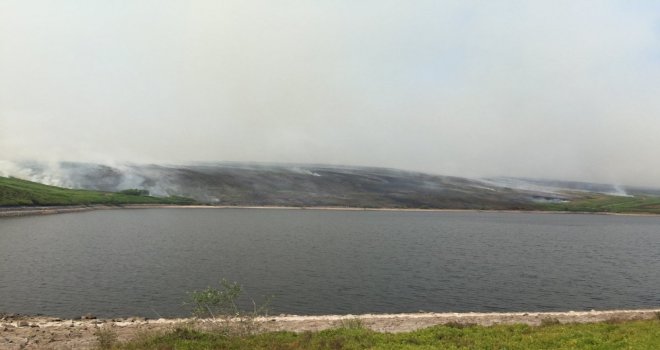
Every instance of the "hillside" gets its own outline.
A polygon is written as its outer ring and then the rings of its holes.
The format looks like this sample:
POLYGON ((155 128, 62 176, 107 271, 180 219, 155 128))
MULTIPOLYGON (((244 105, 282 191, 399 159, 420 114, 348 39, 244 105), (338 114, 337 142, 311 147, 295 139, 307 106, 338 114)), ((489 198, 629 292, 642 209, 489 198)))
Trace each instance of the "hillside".
POLYGON ((567 196, 491 186, 477 180, 381 168, 308 165, 225 163, 181 165, 131 165, 113 166, 79 163, 60 163, 57 168, 31 163, 21 165, 22 172, 19 177, 58 186, 98 191, 115 192, 131 188, 148 190, 154 196, 179 196, 192 198, 199 202, 220 205, 267 206, 324 206, 380 208, 444 208, 467 209, 532 209, 535 196, 560 200, 567 196))
POLYGON ((178 197, 171 197, 161 198, 149 196, 95 191, 87 190, 75 190, 45 185, 25 180, 14 178, 0 177, 0 206, 29 206, 78 205, 101 204, 113 205, 128 204, 188 204, 193 202, 192 200, 178 197))
POLYGON ((660 213, 660 190, 602 184, 502 177, 498 178, 472 179, 382 168, 317 165, 245 163, 202 163, 182 165, 141 165, 137 164, 109 165, 63 162, 55 165, 31 162, 13 164, 13 176, 54 186, 47 186, 13 178, 3 178, 0 182, 1 205, 133 204, 142 203, 191 203, 180 197, 191 198, 199 203, 236 206, 258 206, 396 208, 584 211, 589 212, 615 212, 660 213), (154 197, 116 193, 130 189, 147 191, 154 197), (69 190, 57 187, 82 189, 69 190))

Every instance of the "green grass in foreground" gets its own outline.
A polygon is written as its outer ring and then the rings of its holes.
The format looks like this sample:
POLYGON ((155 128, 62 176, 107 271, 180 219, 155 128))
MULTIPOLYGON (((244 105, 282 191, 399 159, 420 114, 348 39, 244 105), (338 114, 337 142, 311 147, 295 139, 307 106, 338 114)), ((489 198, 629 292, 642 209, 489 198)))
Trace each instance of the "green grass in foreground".
POLYGON ((342 328, 317 332, 296 333, 288 332, 275 332, 249 336, 229 336, 180 328, 170 333, 158 335, 143 335, 132 342, 115 345, 112 349, 305 349, 526 349, 660 349, 660 320, 649 321, 609 322, 586 324, 555 324, 537 327, 524 325, 499 325, 490 327, 450 325, 438 326, 412 332, 395 334, 374 332, 364 328, 342 328))
POLYGON ((177 197, 160 198, 151 196, 82 190, 75 190, 45 185, 15 178, 0 177, 0 206, 40 206, 63 205, 79 205, 102 204, 110 205, 133 204, 190 204, 194 202, 192 199, 177 197))
POLYGON ((547 204, 541 205, 541 209, 545 210, 560 211, 590 212, 634 213, 647 213, 660 214, 660 197, 650 196, 642 196, 626 197, 602 195, 590 195, 590 196, 574 200, 570 202, 557 204, 547 204))

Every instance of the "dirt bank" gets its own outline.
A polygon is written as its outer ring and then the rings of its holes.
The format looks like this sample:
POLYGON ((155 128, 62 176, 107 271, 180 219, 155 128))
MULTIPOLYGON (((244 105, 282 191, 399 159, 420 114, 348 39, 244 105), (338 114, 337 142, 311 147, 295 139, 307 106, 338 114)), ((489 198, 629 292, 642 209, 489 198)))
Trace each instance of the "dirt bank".
MULTIPOLYGON (((655 309, 575 312, 528 312, 506 313, 426 313, 306 316, 286 315, 258 318, 256 322, 262 331, 316 331, 340 326, 344 320, 360 319, 365 327, 381 332, 404 332, 446 323, 475 324, 484 325, 521 323, 538 326, 544 320, 554 320, 564 323, 585 323, 612 320, 635 320, 656 318, 660 313, 660 308, 655 309)), ((98 330, 111 330, 118 335, 119 341, 125 341, 145 332, 166 331, 185 324, 202 328, 212 326, 214 321, 187 319, 167 319, 149 320, 142 318, 64 320, 47 317, 31 317, 12 315, 3 315, 0 319, 0 349, 91 349, 97 345, 97 338, 95 334, 98 330)))

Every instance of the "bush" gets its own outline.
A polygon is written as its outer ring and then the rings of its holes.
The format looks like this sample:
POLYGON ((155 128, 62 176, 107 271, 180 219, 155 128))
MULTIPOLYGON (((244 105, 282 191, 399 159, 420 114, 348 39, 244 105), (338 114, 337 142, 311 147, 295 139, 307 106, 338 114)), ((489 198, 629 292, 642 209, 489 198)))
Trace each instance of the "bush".
POLYGON ((242 292, 242 287, 236 282, 231 283, 224 279, 220 281, 220 288, 207 287, 205 290, 189 292, 189 300, 188 304, 192 305, 192 313, 194 317, 205 319, 211 319, 214 324, 220 325, 220 330, 227 334, 231 333, 240 335, 251 334, 255 333, 258 329, 255 318, 261 316, 267 316, 269 310, 270 298, 267 298, 259 307, 252 299, 253 310, 249 311, 241 310, 238 305, 238 300, 242 292))
POLYGON ((221 289, 213 288, 209 286, 205 290, 199 291, 194 291, 190 293, 190 301, 193 306, 192 314, 196 317, 201 318, 211 318, 231 316, 234 317, 241 315, 236 302, 242 291, 242 287, 236 282, 230 283, 224 279, 220 281, 221 289))
POLYGON ((351 318, 347 319, 344 319, 340 321, 340 327, 338 328, 347 329, 364 329, 365 327, 363 321, 359 318, 351 318))
POLYGON ((542 319, 540 325, 543 326, 552 326, 561 324, 561 323, 557 318, 553 318, 547 317, 542 319))
POLYGON ((116 344, 118 336, 113 330, 104 328, 97 329, 95 333, 97 339, 99 349, 110 349, 116 344))

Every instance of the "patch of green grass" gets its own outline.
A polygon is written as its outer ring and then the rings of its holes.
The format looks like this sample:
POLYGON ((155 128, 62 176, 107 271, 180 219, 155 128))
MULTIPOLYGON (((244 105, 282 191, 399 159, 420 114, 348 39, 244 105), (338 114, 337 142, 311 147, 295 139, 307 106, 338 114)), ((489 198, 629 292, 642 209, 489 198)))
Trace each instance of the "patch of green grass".
POLYGON ((559 211, 588 212, 634 213, 647 213, 660 214, 660 197, 652 196, 640 196, 628 197, 601 195, 592 195, 577 199, 566 203, 552 204, 544 204, 539 207, 544 210, 559 211))
POLYGON ((511 349, 657 349, 660 342, 660 321, 655 320, 615 323, 567 324, 555 324, 538 327, 523 325, 499 325, 490 327, 476 326, 463 327, 447 326, 437 326, 412 332, 395 334, 375 332, 365 328, 340 328, 316 332, 293 333, 289 332, 274 332, 248 336, 229 336, 218 333, 201 332, 187 328, 181 328, 169 333, 141 337, 131 342, 115 345, 114 349, 319 349, 511 349))
POLYGON ((15 178, 0 177, 0 206, 43 206, 66 205, 80 205, 103 204, 110 205, 133 204, 193 204, 194 200, 181 197, 170 197, 162 198, 143 195, 136 195, 132 193, 118 193, 68 189, 52 186, 45 185, 15 178))

